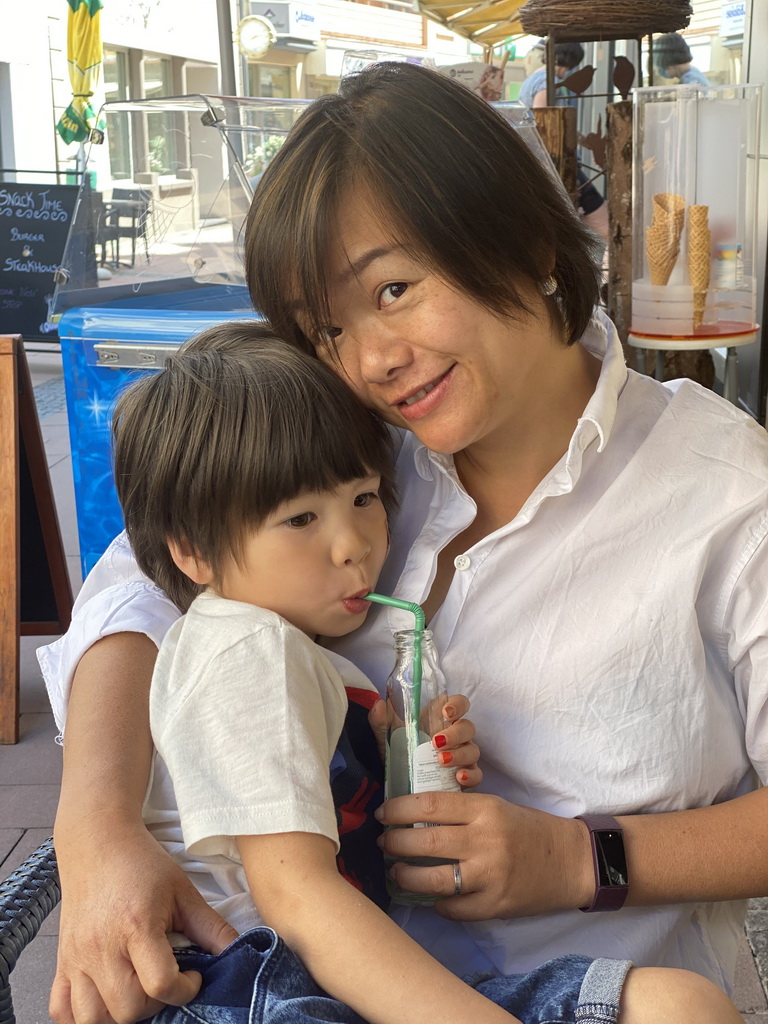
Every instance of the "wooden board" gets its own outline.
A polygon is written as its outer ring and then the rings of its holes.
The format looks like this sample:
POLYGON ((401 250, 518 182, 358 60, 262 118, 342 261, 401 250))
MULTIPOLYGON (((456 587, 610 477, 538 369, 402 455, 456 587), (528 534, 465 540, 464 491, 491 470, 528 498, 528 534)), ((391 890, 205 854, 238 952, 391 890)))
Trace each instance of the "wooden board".
POLYGON ((72 594, 28 367, 20 336, 0 336, 0 743, 18 742, 19 688, 19 636, 60 633, 67 629, 71 616, 72 594))
POLYGON ((14 743, 18 741, 19 661, 19 523, 17 374, 14 353, 14 339, 0 336, 0 743, 14 743))

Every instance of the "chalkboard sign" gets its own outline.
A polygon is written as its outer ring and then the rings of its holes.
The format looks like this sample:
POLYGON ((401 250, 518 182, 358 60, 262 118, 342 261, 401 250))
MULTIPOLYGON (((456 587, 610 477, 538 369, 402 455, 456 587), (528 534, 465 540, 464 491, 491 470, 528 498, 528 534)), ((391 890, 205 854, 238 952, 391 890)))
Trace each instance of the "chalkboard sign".
POLYGON ((0 183, 0 333, 7 335, 21 334, 28 340, 51 339, 43 327, 48 316, 48 302, 54 291, 53 273, 61 264, 78 193, 78 185, 61 185, 0 183))

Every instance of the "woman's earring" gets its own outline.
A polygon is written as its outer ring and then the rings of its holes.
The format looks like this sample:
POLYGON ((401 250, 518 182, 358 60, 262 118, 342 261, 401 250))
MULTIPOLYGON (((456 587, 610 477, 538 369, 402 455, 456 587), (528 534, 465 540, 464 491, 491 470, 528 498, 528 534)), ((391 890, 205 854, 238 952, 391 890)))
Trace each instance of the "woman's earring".
POLYGON ((543 295, 548 297, 553 295, 558 289, 558 285, 556 280, 553 275, 549 275, 540 285, 540 289, 543 295))

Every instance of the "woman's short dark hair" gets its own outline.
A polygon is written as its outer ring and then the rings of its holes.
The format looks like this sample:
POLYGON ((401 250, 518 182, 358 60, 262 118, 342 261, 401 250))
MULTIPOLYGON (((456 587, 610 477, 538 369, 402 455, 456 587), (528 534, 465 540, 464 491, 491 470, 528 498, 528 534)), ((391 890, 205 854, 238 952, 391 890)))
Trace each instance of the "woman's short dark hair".
POLYGON ((582 336, 600 294, 595 235, 583 228, 564 192, 501 114, 463 86, 432 70, 402 62, 379 63, 342 80, 339 92, 316 99, 301 116, 258 184, 247 221, 245 244, 246 275, 253 302, 282 336, 310 351, 332 321, 328 295, 328 262, 336 237, 339 205, 356 190, 372 200, 396 239, 411 256, 465 294, 504 319, 528 311, 519 287, 522 281, 541 283, 552 273, 558 286, 549 307, 568 344, 582 336), (296 306, 301 306, 304 331, 297 323, 296 306))
POLYGON ((675 31, 659 36, 653 40, 653 57, 656 68, 663 76, 669 68, 682 64, 686 64, 692 62, 692 54, 684 37, 675 31))
POLYGON ((115 478, 128 536, 140 568, 184 611, 201 589, 176 567, 168 551, 167 539, 186 543, 219 574, 224 558, 240 559, 247 528, 258 528, 281 503, 308 491, 323 491, 371 473, 381 474, 381 498, 388 512, 396 507, 391 439, 385 425, 367 410, 342 380, 328 367, 275 337, 272 327, 256 321, 226 323, 208 330, 184 345, 161 372, 140 379, 120 396, 112 419, 115 478))
POLYGON ((576 42, 567 42, 555 44, 555 61, 556 65, 571 69, 576 67, 584 58, 584 50, 580 43, 576 42))

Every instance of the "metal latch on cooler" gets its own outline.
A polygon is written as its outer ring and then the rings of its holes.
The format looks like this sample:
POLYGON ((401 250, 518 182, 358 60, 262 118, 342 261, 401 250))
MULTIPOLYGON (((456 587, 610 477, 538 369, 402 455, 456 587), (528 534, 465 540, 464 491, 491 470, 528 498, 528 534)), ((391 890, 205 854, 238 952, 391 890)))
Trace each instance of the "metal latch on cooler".
POLYGON ((120 369, 125 368, 162 369, 167 359, 177 353, 178 349, 177 345, 138 343, 102 342, 94 345, 94 351, 97 355, 98 365, 110 368, 120 369))

